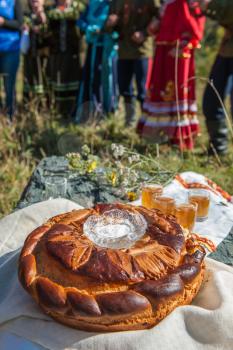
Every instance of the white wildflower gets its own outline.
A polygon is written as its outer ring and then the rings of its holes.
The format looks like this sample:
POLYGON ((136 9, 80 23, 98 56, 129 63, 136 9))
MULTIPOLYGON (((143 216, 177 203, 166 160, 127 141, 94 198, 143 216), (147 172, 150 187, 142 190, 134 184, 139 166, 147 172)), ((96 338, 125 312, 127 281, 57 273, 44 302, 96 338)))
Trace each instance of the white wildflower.
POLYGON ((136 182, 138 180, 138 176, 137 172, 133 171, 131 171, 130 178, 132 182, 136 182))
POLYGON ((117 147, 117 145, 113 143, 112 145, 111 143, 111 150, 114 151, 117 147))
POLYGON ((111 146, 111 150, 112 148, 114 158, 117 159, 123 156, 125 152, 125 147, 122 145, 112 144, 111 146))
POLYGON ((124 189, 125 188, 129 186, 129 180, 126 178, 122 181, 122 185, 124 189))
POLYGON ((131 157, 133 162, 139 162, 140 160, 140 155, 138 154, 133 154, 131 157))
POLYGON ((123 156, 125 152, 125 147, 122 145, 120 145, 119 144, 118 149, 119 156, 123 156))
POLYGON ((131 164, 134 162, 133 157, 128 157, 128 161, 130 165, 131 164))

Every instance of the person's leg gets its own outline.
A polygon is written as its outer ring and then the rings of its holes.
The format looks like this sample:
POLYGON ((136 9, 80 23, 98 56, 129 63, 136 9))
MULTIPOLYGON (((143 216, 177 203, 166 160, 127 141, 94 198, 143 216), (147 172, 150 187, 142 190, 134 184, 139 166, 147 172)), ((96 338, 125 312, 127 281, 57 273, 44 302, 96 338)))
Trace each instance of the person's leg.
POLYGON ((92 80, 91 92, 92 100, 95 112, 94 113, 92 117, 93 118, 97 120, 101 119, 102 118, 105 111, 104 110, 104 104, 103 106, 104 101, 103 90, 102 73, 103 65, 102 67, 103 55, 103 47, 98 45, 95 49, 94 55, 92 58, 93 62, 93 66, 91 70, 91 82, 92 80))
MULTIPOLYGON (((219 154, 227 152, 228 139, 228 132, 225 114, 220 102, 213 88, 208 84, 205 91, 203 101, 203 111, 206 118, 206 123, 210 139, 210 144, 219 154)), ((212 69, 210 76, 210 81, 212 81, 220 96, 224 102, 228 79, 231 73, 230 68, 230 59, 219 56, 218 55, 212 69)))
POLYGON ((6 97, 6 107, 8 116, 12 119, 15 107, 15 88, 17 71, 19 66, 19 53, 20 52, 16 51, 15 52, 11 52, 3 54, 2 69, 3 73, 5 76, 4 81, 6 97))
POLYGON ((110 109, 111 107, 111 112, 113 112, 113 113, 117 110, 119 102, 119 89, 117 80, 118 78, 118 72, 117 67, 118 57, 116 56, 115 55, 112 59, 112 95, 110 109))
POLYGON ((87 52, 86 57, 85 65, 82 72, 82 78, 79 86, 78 93, 77 104, 76 102, 75 122, 78 124, 85 123, 89 120, 93 119, 99 114, 100 116, 98 103, 102 102, 101 101, 101 71, 102 51, 102 47, 97 47, 99 46, 93 44, 89 44, 87 52))
POLYGON ((146 95, 146 86, 148 71, 149 59, 147 58, 139 58, 141 59, 137 59, 135 63, 135 70, 137 87, 138 95, 137 93, 137 98, 141 105, 142 108, 146 95))
POLYGON ((133 86, 134 64, 134 60, 130 60, 120 59, 118 61, 118 82, 120 95, 123 96, 124 100, 125 110, 125 121, 126 125, 131 125, 133 122, 135 118, 135 99, 133 91, 133 86))

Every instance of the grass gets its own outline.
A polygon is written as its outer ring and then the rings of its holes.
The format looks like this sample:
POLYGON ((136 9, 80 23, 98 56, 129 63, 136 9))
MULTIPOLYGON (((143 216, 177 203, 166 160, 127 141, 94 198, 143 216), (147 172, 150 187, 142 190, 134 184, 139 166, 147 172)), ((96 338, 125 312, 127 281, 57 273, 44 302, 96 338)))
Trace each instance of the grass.
MULTIPOLYGON (((215 157, 209 158, 207 154, 207 146, 208 139, 201 110, 201 102, 204 85, 204 81, 197 81, 197 86, 199 110, 199 116, 202 126, 202 133, 199 138, 194 152, 186 154, 182 157, 179 151, 166 145, 161 146, 151 145, 139 139, 137 135, 133 129, 124 129, 123 124, 122 111, 120 110, 115 116, 111 116, 98 124, 79 127, 60 119, 53 111, 45 110, 38 113, 36 106, 38 101, 34 101, 26 108, 21 106, 13 125, 8 125, 4 116, 0 116, 0 217, 10 213, 19 199, 22 192, 27 183, 34 168, 44 156, 54 155, 63 155, 70 152, 79 150, 82 145, 86 143, 91 146, 93 152, 107 156, 111 142, 124 144, 144 154, 151 153, 158 160, 163 167, 174 172, 189 170, 204 174, 222 186, 226 190, 232 193, 233 161, 233 152, 221 159, 215 157)), ((203 49, 197 53, 197 76, 208 77, 210 67, 215 56, 220 36, 218 32, 215 36, 211 23, 208 27, 203 49)))

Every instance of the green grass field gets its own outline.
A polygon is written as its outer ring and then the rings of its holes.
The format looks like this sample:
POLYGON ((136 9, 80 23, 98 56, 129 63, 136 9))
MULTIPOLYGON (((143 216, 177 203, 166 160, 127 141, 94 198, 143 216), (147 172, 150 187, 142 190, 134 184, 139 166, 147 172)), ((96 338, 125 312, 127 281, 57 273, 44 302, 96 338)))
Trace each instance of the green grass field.
MULTIPOLYGON (((198 139, 196 148, 194 152, 182 155, 179 151, 166 146, 150 145, 140 140, 133 129, 124 129, 123 124, 123 112, 121 107, 119 112, 94 126, 81 127, 75 126, 61 119, 50 110, 45 110, 39 113, 37 111, 37 101, 32 101, 29 107, 19 106, 19 110, 13 125, 8 125, 4 116, 0 116, 0 217, 10 213, 19 199, 22 192, 32 172, 39 160, 48 155, 57 155, 79 150, 83 144, 88 144, 95 153, 107 156, 109 147, 112 142, 125 144, 143 154, 151 153, 163 167, 174 172, 189 170, 204 174, 222 186, 226 190, 232 193, 233 159, 233 152, 221 159, 215 157, 207 158, 207 144, 208 140, 201 109, 202 96, 205 83, 197 78, 197 86, 199 110, 199 116, 202 126, 202 133, 198 139)), ((212 23, 208 25, 203 47, 197 54, 197 76, 207 77, 215 56, 221 33, 214 34, 212 23)), ((19 74, 18 94, 22 88, 22 80, 19 74)))

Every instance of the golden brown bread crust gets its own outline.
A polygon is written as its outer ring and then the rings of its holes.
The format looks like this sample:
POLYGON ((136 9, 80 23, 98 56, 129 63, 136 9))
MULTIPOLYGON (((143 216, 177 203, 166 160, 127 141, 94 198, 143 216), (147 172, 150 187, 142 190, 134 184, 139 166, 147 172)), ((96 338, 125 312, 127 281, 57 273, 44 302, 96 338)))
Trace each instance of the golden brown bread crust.
POLYGON ((94 208, 75 211, 52 218, 48 222, 31 233, 26 240, 19 261, 19 278, 24 288, 28 291, 47 314, 62 323, 77 328, 90 331, 117 331, 142 329, 152 327, 178 306, 190 303, 197 293, 203 280, 204 272, 204 252, 196 247, 192 250, 186 243, 183 231, 173 218, 164 216, 160 212, 143 208, 119 204, 110 205, 102 204, 94 208), (83 224, 90 215, 100 215, 109 210, 116 208, 142 214, 148 223, 146 234, 129 249, 108 249, 97 246, 86 237, 83 232, 83 224))

